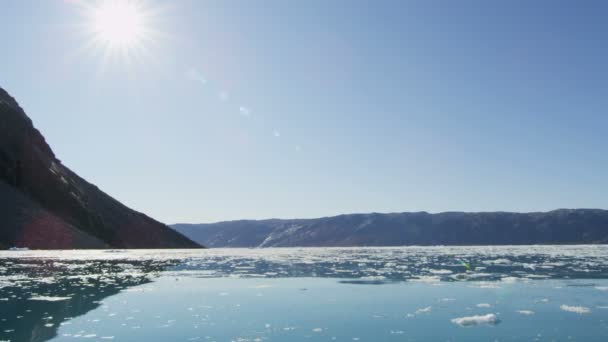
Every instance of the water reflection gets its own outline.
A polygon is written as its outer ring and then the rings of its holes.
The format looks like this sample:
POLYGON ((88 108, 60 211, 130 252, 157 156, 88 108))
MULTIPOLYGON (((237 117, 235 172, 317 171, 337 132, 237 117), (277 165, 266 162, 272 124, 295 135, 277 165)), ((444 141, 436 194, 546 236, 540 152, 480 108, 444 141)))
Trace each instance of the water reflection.
POLYGON ((102 300, 130 287, 150 283, 152 278, 172 263, 167 261, 161 263, 150 261, 75 261, 67 263, 54 260, 36 259, 5 259, 1 261, 0 304, 0 341, 46 341, 56 336, 58 328, 73 318, 84 314, 101 306, 102 300))

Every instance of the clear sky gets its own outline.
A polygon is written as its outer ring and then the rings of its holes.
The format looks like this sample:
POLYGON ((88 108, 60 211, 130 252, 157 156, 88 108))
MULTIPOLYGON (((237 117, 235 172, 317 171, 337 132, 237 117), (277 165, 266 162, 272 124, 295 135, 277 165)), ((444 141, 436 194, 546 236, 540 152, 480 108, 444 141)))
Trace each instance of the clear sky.
POLYGON ((125 39, 120 32, 131 29, 102 22, 96 11, 104 5, 96 1, 3 0, 0 15, 0 85, 16 97, 64 164, 120 201, 166 223, 203 222, 243 218, 314 217, 356 212, 438 211, 533 211, 569 207, 608 208, 608 1, 345 1, 223 0, 145 1, 136 3, 139 34, 125 39))

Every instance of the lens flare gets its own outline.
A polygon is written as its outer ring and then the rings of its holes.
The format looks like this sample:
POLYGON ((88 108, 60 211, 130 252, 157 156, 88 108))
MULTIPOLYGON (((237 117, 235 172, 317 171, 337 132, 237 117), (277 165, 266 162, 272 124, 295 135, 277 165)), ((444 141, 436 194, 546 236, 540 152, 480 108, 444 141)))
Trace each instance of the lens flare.
POLYGON ((93 16, 92 28, 96 38, 111 46, 127 48, 142 41, 146 33, 146 24, 143 9, 138 6, 137 2, 115 0, 113 1, 104 1, 100 6, 92 8, 92 18, 93 16))

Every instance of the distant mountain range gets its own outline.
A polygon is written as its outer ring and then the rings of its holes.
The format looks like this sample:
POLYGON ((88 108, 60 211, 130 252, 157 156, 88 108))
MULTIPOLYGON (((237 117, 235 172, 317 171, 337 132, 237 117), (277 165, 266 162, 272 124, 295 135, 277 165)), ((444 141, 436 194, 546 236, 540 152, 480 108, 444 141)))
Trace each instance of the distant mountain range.
POLYGON ((45 139, 15 100, 4 90, 0 87, 0 249, 14 246, 41 249, 105 248, 197 248, 199 245, 161 223, 128 208, 83 179, 62 164, 55 156, 45 139))
POLYGON ((209 247, 283 247, 306 246, 396 246, 419 245, 511 245, 534 244, 599 244, 608 243, 608 211, 597 209, 561 209, 548 212, 519 213, 505 212, 481 212, 477 213, 457 212, 447 212, 434 214, 422 212, 379 214, 381 213, 343 215, 314 219, 283 219, 229 221, 209 224, 179 224, 171 225, 174 229, 199 243, 209 247))

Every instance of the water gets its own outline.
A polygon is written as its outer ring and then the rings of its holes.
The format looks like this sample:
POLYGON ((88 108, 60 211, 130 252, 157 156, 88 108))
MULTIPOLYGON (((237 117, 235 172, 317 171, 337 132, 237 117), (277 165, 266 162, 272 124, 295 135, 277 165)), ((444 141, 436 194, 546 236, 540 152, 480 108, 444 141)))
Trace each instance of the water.
POLYGON ((608 340, 608 246, 524 246, 516 247, 321 248, 104 251, 0 251, 0 341, 76 341, 83 340, 128 341, 602 341, 608 340))

